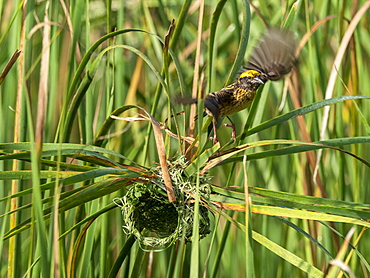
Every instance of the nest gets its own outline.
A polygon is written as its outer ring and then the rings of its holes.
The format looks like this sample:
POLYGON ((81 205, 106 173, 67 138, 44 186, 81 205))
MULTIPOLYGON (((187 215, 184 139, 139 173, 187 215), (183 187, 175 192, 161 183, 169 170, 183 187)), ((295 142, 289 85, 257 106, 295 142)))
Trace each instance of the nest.
MULTIPOLYGON (((169 170, 176 197, 176 201, 172 203, 169 202, 165 189, 160 167, 151 169, 154 178, 145 183, 138 183, 131 186, 123 198, 116 198, 114 201, 122 210, 124 224, 123 229, 125 233, 136 237, 142 249, 147 250, 155 248, 160 250, 166 248, 178 239, 185 238, 186 241, 192 241, 192 235, 194 219, 194 208, 195 202, 194 197, 196 193, 196 175, 188 177, 183 173, 187 165, 185 157, 181 156, 176 160, 171 162, 169 170)), ((200 239, 210 233, 210 220, 208 214, 208 210, 201 202, 199 208, 199 235, 200 239)), ((209 178, 204 174, 200 181, 200 192, 202 200, 208 200, 210 191, 208 183, 209 178)))

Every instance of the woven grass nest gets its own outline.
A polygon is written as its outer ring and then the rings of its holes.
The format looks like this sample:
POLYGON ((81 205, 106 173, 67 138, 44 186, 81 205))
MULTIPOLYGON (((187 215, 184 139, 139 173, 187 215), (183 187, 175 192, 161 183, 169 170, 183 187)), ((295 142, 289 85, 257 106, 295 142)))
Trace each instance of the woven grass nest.
MULTIPOLYGON (((194 209, 196 189, 196 175, 188 177, 184 174, 184 170, 187 165, 186 158, 182 156, 170 162, 169 172, 174 189, 176 198, 175 202, 170 203, 166 193, 160 167, 155 167, 151 169, 153 178, 149 179, 147 183, 137 183, 131 186, 123 198, 117 198, 113 201, 121 208, 124 222, 123 229, 126 234, 135 236, 144 250, 156 248, 161 249, 166 248, 174 242, 184 237, 186 241, 191 241, 194 221, 194 209)), ((200 202, 199 211, 199 235, 200 239, 210 233, 210 225, 209 212, 202 202, 200 202)), ((199 190, 203 201, 208 199, 210 189, 207 183, 209 179, 208 175, 203 175, 200 179, 200 185, 199 190)))

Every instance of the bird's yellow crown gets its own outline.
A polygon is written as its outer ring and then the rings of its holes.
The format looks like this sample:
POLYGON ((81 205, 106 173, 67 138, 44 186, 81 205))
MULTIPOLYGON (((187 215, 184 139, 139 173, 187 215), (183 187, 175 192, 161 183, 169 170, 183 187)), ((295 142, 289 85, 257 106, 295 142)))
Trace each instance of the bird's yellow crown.
POLYGON ((246 70, 248 71, 244 71, 243 74, 242 72, 238 79, 239 82, 242 78, 249 77, 256 77, 261 75, 261 73, 255 70, 246 70))

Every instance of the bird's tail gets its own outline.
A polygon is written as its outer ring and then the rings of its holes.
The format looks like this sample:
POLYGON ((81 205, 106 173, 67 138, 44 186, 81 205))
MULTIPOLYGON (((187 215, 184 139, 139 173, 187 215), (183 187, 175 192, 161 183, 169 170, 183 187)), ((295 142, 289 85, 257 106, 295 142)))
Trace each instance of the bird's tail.
POLYGON ((174 101, 176 104, 189 105, 198 103, 198 99, 189 97, 186 97, 178 95, 176 97, 175 95, 174 101))

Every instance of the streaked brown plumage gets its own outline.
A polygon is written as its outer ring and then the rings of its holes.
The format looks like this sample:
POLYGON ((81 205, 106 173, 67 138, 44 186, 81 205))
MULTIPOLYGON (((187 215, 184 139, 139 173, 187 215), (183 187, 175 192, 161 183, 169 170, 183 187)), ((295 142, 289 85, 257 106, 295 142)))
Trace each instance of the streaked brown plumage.
POLYGON ((226 87, 218 91, 208 94, 205 99, 205 103, 206 113, 213 117, 217 120, 218 119, 238 112, 248 107, 252 102, 255 96, 257 90, 259 86, 263 84, 267 81, 266 76, 255 70, 247 70, 242 73, 239 77, 237 81, 226 87))

